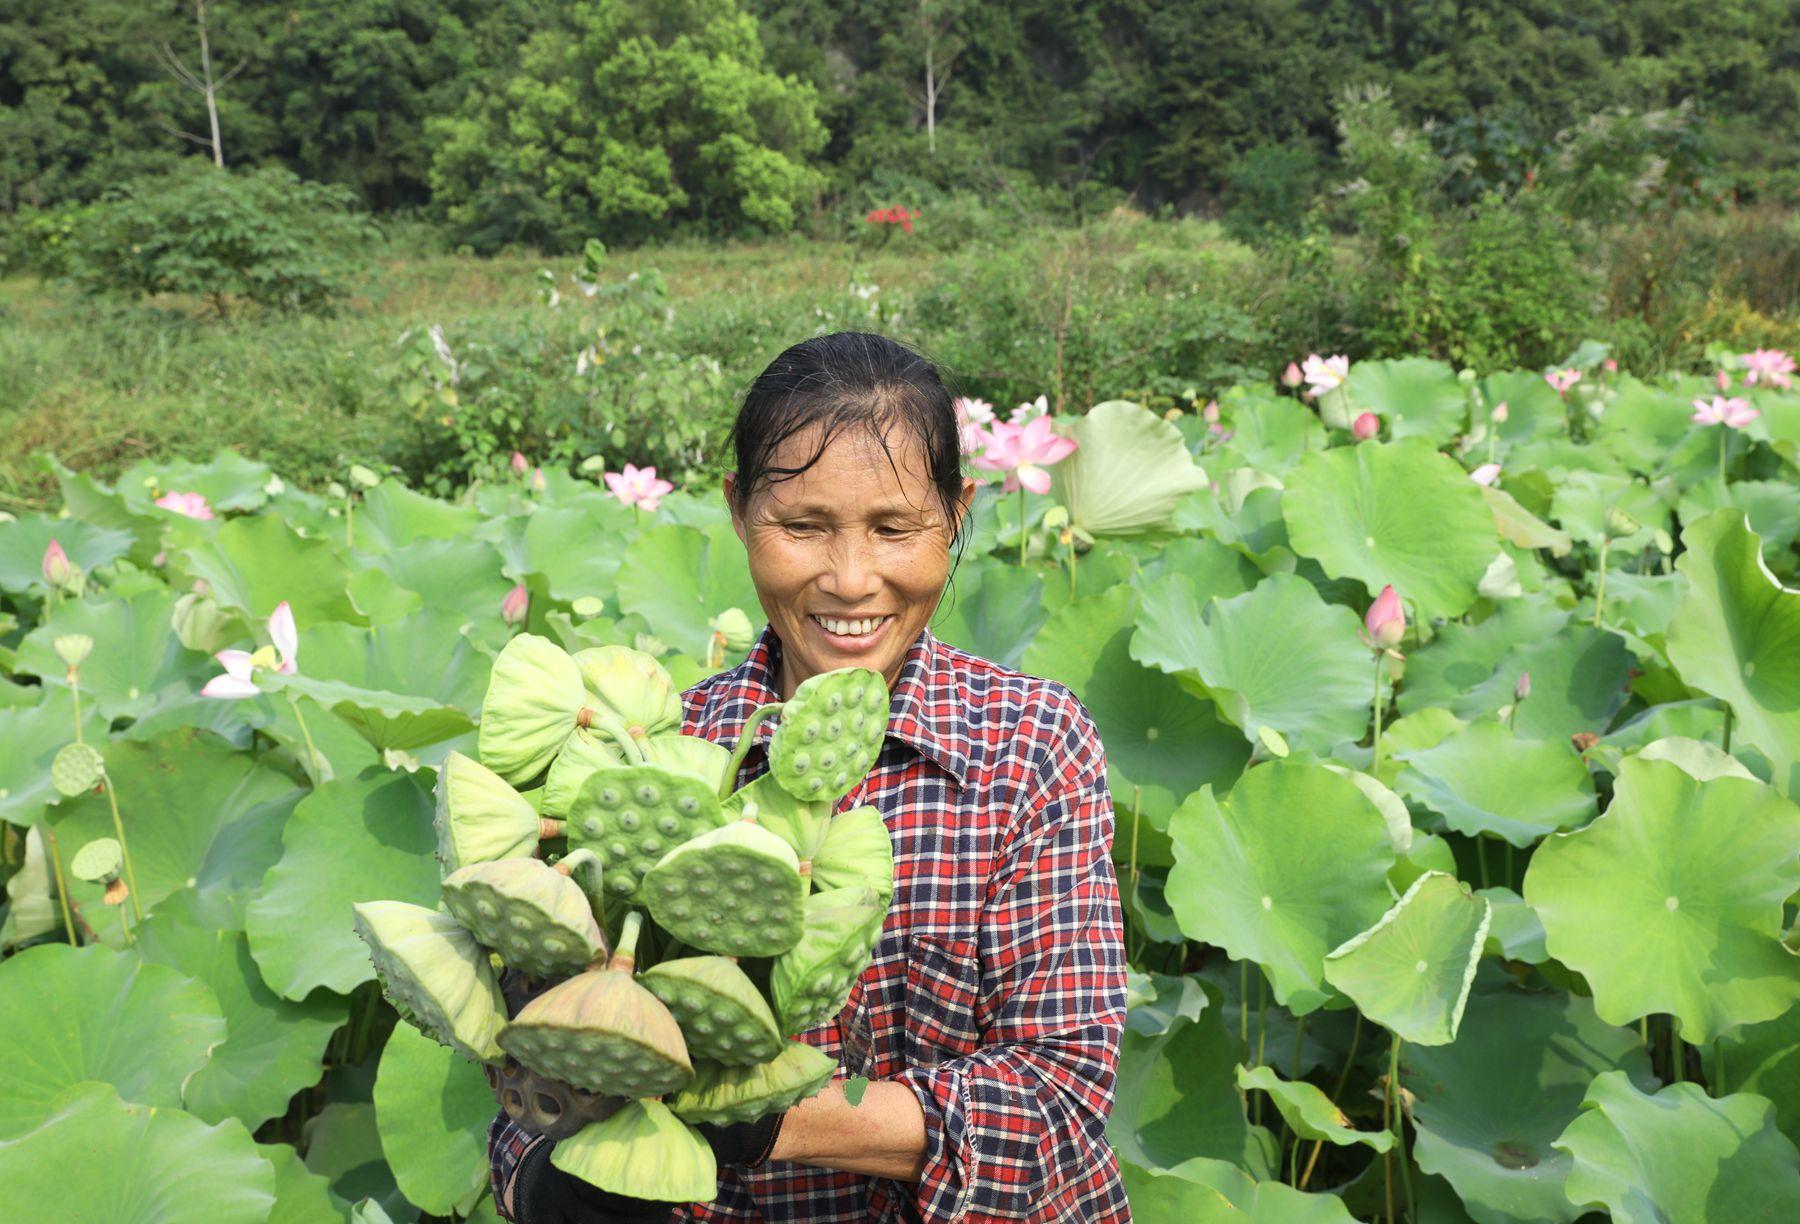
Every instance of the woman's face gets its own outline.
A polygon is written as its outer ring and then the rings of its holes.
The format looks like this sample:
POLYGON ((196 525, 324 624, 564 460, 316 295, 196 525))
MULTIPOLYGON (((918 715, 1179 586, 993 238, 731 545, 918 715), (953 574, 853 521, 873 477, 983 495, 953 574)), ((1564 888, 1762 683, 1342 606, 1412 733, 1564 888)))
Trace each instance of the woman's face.
MULTIPOLYGON (((898 426, 887 435, 893 459, 867 429, 842 429, 813 466, 794 478, 767 483, 755 492, 742 516, 733 515, 734 526, 747 548, 750 572, 763 608, 783 645, 779 690, 784 701, 807 678, 829 670, 855 666, 879 670, 893 688, 908 649, 934 612, 948 578, 950 545, 956 524, 946 519, 928 475, 922 443, 898 426)), ((771 467, 796 467, 812 454, 819 436, 816 427, 790 438, 771 457, 771 467)), ((965 477, 960 501, 965 510, 977 484, 965 477)), ((728 501, 735 491, 735 476, 725 477, 728 501)))

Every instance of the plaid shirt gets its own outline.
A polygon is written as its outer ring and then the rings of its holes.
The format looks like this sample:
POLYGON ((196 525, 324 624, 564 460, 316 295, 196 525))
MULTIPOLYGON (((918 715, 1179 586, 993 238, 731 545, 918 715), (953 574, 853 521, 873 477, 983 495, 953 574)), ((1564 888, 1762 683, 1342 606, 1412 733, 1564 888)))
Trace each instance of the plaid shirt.
MULTIPOLYGON (((887 741, 868 776, 836 809, 872 804, 884 815, 894 842, 895 889, 881 939, 841 1014, 799 1036, 840 1059, 839 1075, 898 1080, 913 1089, 925 1113, 927 1153, 921 1182, 910 1184, 782 1162, 751 1170, 722 1165, 716 1199, 676 1210, 673 1220, 850 1222, 1023 1220, 1046 1224, 1124 1224, 1130 1218, 1114 1154, 1106 1138, 1125 1008, 1122 924, 1110 851, 1115 825, 1102 746, 1087 709, 1062 685, 1011 671, 940 642, 925 630, 908 653, 893 693, 887 741)), ((756 706, 777 701, 780 641, 768 627, 741 666, 703 681, 684 694, 684 733, 730 744, 756 706)), ((501 1114, 489 1132, 494 1188, 504 1215, 512 1211, 511 1175, 532 1140, 501 1114)), ((767 770, 765 721, 739 775, 740 786, 767 770)))

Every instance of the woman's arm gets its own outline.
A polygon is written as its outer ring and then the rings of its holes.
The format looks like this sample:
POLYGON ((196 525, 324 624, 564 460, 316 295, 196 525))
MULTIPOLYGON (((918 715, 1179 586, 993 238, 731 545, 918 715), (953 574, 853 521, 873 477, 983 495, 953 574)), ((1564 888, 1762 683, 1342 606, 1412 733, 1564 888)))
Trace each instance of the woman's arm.
POLYGON ((863 1098, 853 1108, 845 1097, 841 1080, 787 1111, 770 1159, 911 1182, 919 1180, 926 1156, 926 1118, 915 1093, 903 1084, 892 1082, 869 1083, 863 1098))

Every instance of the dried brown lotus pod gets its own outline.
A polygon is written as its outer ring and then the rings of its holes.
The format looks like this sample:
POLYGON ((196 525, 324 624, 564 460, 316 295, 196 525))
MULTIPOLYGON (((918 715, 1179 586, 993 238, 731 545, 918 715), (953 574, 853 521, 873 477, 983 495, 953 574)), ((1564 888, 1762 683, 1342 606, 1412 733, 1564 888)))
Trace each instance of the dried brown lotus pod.
POLYGON ((529 1132, 559 1140, 573 1135, 590 1123, 604 1120, 628 1102, 626 1098, 589 1092, 538 1074, 509 1057, 497 1073, 497 1092, 502 1108, 509 1118, 529 1132))

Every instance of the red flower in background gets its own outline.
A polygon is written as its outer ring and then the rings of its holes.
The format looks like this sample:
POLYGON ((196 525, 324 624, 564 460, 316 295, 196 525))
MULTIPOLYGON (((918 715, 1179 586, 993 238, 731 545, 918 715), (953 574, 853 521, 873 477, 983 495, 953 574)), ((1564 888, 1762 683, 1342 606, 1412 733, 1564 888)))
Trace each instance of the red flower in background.
POLYGON ((871 210, 866 215, 866 219, 869 223, 878 225, 885 224, 898 225, 909 235, 912 231, 912 221, 922 216, 922 210, 908 210, 905 206, 871 210))

